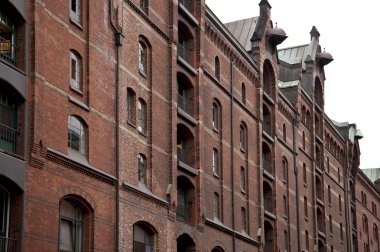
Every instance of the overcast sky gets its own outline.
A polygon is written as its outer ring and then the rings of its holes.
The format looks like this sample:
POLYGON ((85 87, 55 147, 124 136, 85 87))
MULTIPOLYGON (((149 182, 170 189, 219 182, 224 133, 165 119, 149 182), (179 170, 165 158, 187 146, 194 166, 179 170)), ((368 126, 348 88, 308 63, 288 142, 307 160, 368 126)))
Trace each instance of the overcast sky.
MULTIPOLYGON (((268 0, 272 7, 271 16, 273 23, 278 23, 278 27, 283 28, 289 37, 277 48, 283 48, 291 46, 305 44, 310 42, 310 30, 314 24, 320 33, 320 46, 333 55, 334 61, 325 67, 326 80, 325 85, 325 113, 334 121, 355 123, 365 137, 360 141, 361 155, 361 163, 360 168, 380 168, 380 162, 380 131, 380 115, 379 111, 380 105, 380 63, 380 52, 379 48, 380 40, 380 22, 379 3, 375 0, 363 0, 359 1, 349 0, 342 1, 334 0, 268 0)), ((259 0, 206 0, 206 3, 219 19, 224 23, 259 15, 259 0)))

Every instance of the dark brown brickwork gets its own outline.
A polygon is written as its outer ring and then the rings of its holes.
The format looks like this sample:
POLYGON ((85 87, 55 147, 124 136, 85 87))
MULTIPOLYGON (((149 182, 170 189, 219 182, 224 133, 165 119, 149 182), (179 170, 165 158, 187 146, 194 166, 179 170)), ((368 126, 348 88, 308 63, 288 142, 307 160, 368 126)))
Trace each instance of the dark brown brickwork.
POLYGON ((19 36, 19 66, 0 58, 0 68, 8 70, 0 73, 0 91, 17 100, 20 137, 14 150, 1 142, 0 187, 4 202, 9 202, 9 215, 6 222, 7 229, 0 236, 18 251, 56 251, 64 245, 67 220, 66 205, 68 201, 79 215, 70 218, 71 223, 83 224, 82 251, 136 251, 139 246, 153 247, 153 251, 379 251, 377 207, 379 203, 379 194, 374 185, 358 170, 360 153, 356 125, 332 121, 323 111, 324 68, 331 60, 328 55, 321 53, 318 32, 314 26, 309 48, 314 50, 297 65, 287 64, 283 51, 276 48, 286 37, 281 29, 273 27, 270 15, 270 4, 264 0, 260 4, 260 13, 248 52, 205 5, 205 1, 160 1, 128 0, 10 1, 1 5, 6 15, 15 16, 14 2, 26 2, 25 21, 18 17, 16 24, 27 37, 19 36), (84 130, 83 151, 76 139, 75 130, 84 130), (78 120, 82 126, 68 127, 70 117, 78 120), (146 239, 141 241, 141 231, 146 239), (296 81, 288 76, 297 76, 296 81), (8 74, 15 70, 17 75, 8 74))

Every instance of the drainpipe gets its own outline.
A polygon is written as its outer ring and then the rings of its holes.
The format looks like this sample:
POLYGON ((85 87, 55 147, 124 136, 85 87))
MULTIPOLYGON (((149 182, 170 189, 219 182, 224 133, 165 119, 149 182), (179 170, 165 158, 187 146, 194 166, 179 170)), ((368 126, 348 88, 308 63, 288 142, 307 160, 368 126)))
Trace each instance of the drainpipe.
POLYGON ((233 81, 234 77, 233 72, 233 67, 235 63, 235 59, 233 58, 230 63, 230 100, 231 98, 230 107, 231 113, 230 124, 230 128, 231 140, 230 138, 231 143, 230 152, 231 150, 230 156, 231 154, 231 168, 230 166, 231 177, 232 207, 232 219, 233 239, 233 252, 235 252, 236 251, 236 247, 235 242, 236 244, 235 225, 235 205, 234 184, 234 137, 233 122, 234 124, 233 117, 234 113, 233 112, 234 97, 233 96, 233 81))
POLYGON ((298 250, 296 251, 301 251, 301 236, 300 231, 301 233, 300 220, 299 200, 299 180, 298 176, 297 159, 297 139, 296 134, 297 118, 293 119, 293 166, 295 175, 296 189, 296 202, 297 222, 297 242, 298 250))
POLYGON ((118 252, 120 250, 119 245, 119 229, 120 221, 119 217, 120 211, 120 204, 119 200, 120 196, 119 180, 119 176, 120 166, 119 168, 120 158, 119 147, 120 138, 119 125, 120 127, 119 110, 119 94, 120 72, 119 74, 120 66, 120 48, 122 45, 123 39, 124 37, 121 31, 114 26, 112 19, 112 0, 109 0, 109 13, 110 23, 114 33, 115 37, 116 54, 115 77, 115 93, 116 91, 115 100, 115 115, 116 113, 115 120, 116 120, 115 125, 115 132, 116 144, 115 149, 116 147, 115 155, 116 163, 115 167, 116 171, 116 193, 115 197, 116 203, 116 215, 115 234, 116 251, 118 252))

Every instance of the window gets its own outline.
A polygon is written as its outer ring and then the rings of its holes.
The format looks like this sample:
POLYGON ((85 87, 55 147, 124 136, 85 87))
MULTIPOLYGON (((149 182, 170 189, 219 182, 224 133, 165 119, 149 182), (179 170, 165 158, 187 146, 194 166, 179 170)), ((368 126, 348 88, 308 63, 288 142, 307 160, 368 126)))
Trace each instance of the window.
POLYGON ((287 218, 288 214, 288 212, 287 199, 285 195, 283 197, 283 203, 284 213, 284 217, 287 218))
POLYGON ((368 220, 366 216, 364 214, 363 217, 363 221, 362 219, 363 223, 363 229, 364 233, 367 233, 368 231, 368 220))
POLYGON ((127 93, 127 117, 128 123, 135 125, 136 121, 135 106, 136 99, 136 95, 134 91, 132 89, 128 88, 127 93))
POLYGON ((59 251, 62 252, 72 251, 73 252, 78 252, 83 251, 83 242, 84 238, 83 235, 84 227, 83 223, 84 219, 84 214, 81 208, 73 201, 64 199, 60 203, 60 216, 59 239, 59 251))
POLYGON ((286 230, 284 230, 284 237, 285 247, 285 251, 288 251, 289 250, 289 246, 288 235, 286 230))
POLYGON ((340 167, 338 167, 338 183, 342 182, 341 181, 340 167))
POLYGON ((7 242, 8 241, 9 245, 7 246, 11 246, 12 242, 9 242, 9 241, 11 241, 6 238, 9 237, 9 230, 11 222, 9 212, 12 199, 10 199, 10 193, 7 189, 0 185, 0 234, 1 238, 0 247, 0 251, 12 251, 12 246, 10 250, 6 250, 7 242))
POLYGON ((138 157, 138 181, 141 183, 146 185, 147 183, 147 165, 146 158, 143 154, 139 154, 138 157))
POLYGON ((307 170, 305 162, 303 165, 303 179, 304 185, 307 185, 307 170))
POLYGON ((287 125, 283 124, 283 141, 286 142, 287 134, 286 130, 286 126, 287 125))
POLYGON ((141 0, 140 3, 140 7, 145 13, 146 14, 148 15, 149 11, 149 1, 147 0, 141 0))
POLYGON ((145 76, 146 78, 147 70, 147 49, 146 45, 142 42, 140 40, 139 45, 139 72, 145 76))
POLYGON ((214 218, 216 218, 220 220, 221 219, 220 216, 220 201, 218 193, 214 193, 214 218))
POLYGON ((75 89, 80 91, 82 90, 81 73, 81 60, 78 54, 73 52, 74 51, 70 51, 70 86, 75 89))
POLYGON ((308 208, 307 197, 304 197, 304 212, 305 218, 308 218, 308 208))
POLYGON ((68 147, 71 149, 76 151, 85 156, 87 155, 87 128, 83 121, 75 116, 69 116, 68 119, 68 147))
POLYGON ((246 211, 244 207, 242 207, 241 210, 241 222, 243 231, 247 232, 247 220, 246 211))
POLYGON ((244 153, 246 149, 246 130, 243 124, 241 124, 240 127, 240 148, 244 153))
POLYGON ((330 234, 332 237, 333 229, 332 217, 330 214, 329 217, 329 224, 330 234))
POLYGON ((283 179, 283 181, 287 183, 288 181, 288 164, 286 159, 284 158, 283 157, 282 163, 283 179))
POLYGON ((133 252, 149 252, 154 250, 153 247, 153 233, 151 232, 141 225, 135 224, 133 229, 134 235, 133 233, 134 238, 133 245, 133 252))
POLYGON ((19 107, 15 95, 7 91, 0 83, 0 149, 10 152, 21 154, 16 150, 20 149, 18 145, 20 137, 19 130, 19 111, 19 107))
POLYGON ((80 0, 70 0, 70 18, 77 22, 80 22, 81 15, 80 11, 81 12, 80 0))
POLYGON ((339 203, 338 201, 339 207, 339 212, 342 213, 342 202, 341 195, 339 195, 339 203))
POLYGON ((242 102, 245 106, 246 104, 246 88, 244 83, 242 83, 242 102))
POLYGON ((326 164, 328 173, 330 173, 330 166, 329 157, 327 157, 326 164))
POLYGON ((306 139, 305 132, 303 132, 302 135, 302 149, 305 150, 306 146, 306 139))
POLYGON ((220 81, 220 62, 218 56, 216 56, 215 59, 215 76, 218 81, 220 81))
POLYGON ((343 226, 341 222, 340 224, 340 238, 342 242, 344 238, 343 231, 343 226))
POLYGON ((213 158, 212 162, 213 172, 214 175, 219 175, 220 171, 219 170, 219 155, 217 149, 214 148, 213 150, 213 154, 212 158, 213 158))
POLYGON ((328 203, 331 207, 331 188, 329 184, 328 187, 328 203))
POLYGON ((212 106, 212 125, 214 130, 219 130, 219 115, 220 113, 218 104, 214 102, 212 106))
POLYGON ((138 131, 142 133, 146 133, 146 104, 143 99, 139 99, 138 104, 138 131))
POLYGON ((376 224, 374 224, 373 227, 373 233, 374 239, 377 243, 379 239, 378 232, 378 228, 376 224))
POLYGON ((246 179, 245 170, 242 166, 240 170, 241 187, 241 191, 244 192, 246 191, 246 179))
POLYGON ((309 235, 308 231, 305 231, 305 240, 306 250, 309 250, 309 235))

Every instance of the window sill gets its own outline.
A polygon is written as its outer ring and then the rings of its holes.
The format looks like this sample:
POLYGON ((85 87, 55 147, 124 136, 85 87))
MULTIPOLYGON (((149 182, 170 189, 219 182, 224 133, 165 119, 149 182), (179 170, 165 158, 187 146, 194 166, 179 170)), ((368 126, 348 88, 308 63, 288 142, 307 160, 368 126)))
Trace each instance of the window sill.
POLYGON ((147 78, 147 74, 143 71, 140 69, 139 70, 139 74, 145 78, 146 80, 147 78))
POLYGON ((304 218, 307 223, 308 221, 309 220, 307 216, 304 217, 304 218))
POLYGON ((307 184, 304 182, 303 184, 305 188, 307 188, 307 184))
POLYGON ((218 134, 219 134, 219 132, 217 128, 213 127, 213 131, 218 134))
POLYGON ((287 184, 287 181, 284 179, 282 179, 283 184, 287 184))
POLYGON ((145 131, 139 130, 138 129, 138 133, 143 136, 146 137, 147 137, 147 133, 145 131))
POLYGON ((241 193, 245 195, 246 193, 247 192, 243 189, 241 189, 241 193))
POLYGON ((240 147, 240 151, 243 153, 245 153, 246 152, 245 147, 244 149, 241 145, 240 147))
POLYGON ((82 108, 87 111, 90 111, 90 108, 84 103, 69 95, 69 101, 74 104, 82 108))
POLYGON ((83 27, 80 23, 80 21, 75 18, 71 16, 70 15, 70 19, 71 23, 72 23, 78 28, 83 31, 83 27))
POLYGON ((220 177, 217 173, 213 172, 213 176, 218 179, 220 179, 220 177))
POLYGON ((136 122, 132 120, 127 120, 127 124, 134 128, 136 128, 136 122))
POLYGON ((72 85, 70 85, 70 89, 76 93, 82 96, 83 96, 83 91, 77 88, 72 85))

